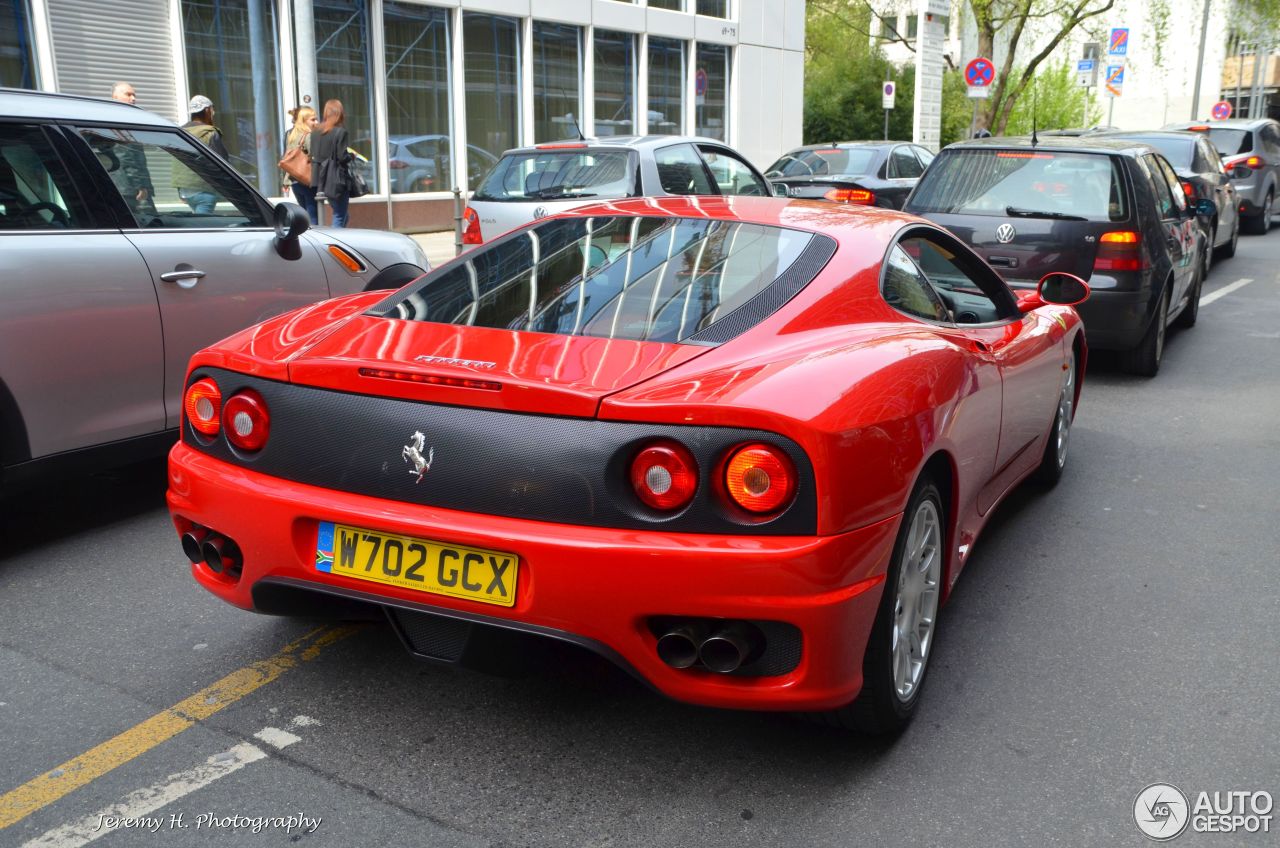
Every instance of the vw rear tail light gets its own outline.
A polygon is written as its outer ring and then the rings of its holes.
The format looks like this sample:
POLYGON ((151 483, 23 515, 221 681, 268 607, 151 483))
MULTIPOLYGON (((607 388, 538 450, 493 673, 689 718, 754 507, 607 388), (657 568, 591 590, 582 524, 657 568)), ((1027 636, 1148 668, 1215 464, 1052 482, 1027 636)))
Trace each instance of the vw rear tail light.
POLYGON ((462 237, 462 244, 478 245, 483 243, 478 215, 472 207, 467 207, 464 211, 463 215, 464 221, 464 231, 462 237))
POLYGON ((789 503, 796 489, 796 473, 794 465, 788 456, 776 446, 760 443, 754 443, 739 447, 731 456, 725 468, 725 488, 730 499, 740 507, 752 513, 763 514, 776 512, 789 503))
POLYGON ((212 379, 204 378, 189 386, 184 397, 184 414, 191 425, 197 432, 210 436, 216 436, 220 428, 220 416, 222 401, 220 389, 212 379))
POLYGON ((1194 202, 1196 199, 1196 193, 1193 185, 1188 181, 1183 180, 1181 184, 1185 196, 1188 201, 1194 202))
POLYGON ((687 448, 674 441, 662 441, 650 444, 642 449, 632 461, 629 475, 633 489, 642 502, 655 510, 670 511, 681 508, 689 503, 697 488, 698 474, 695 460, 687 448))
POLYGON ((849 203, 860 205, 872 205, 876 199, 874 193, 868 190, 860 189, 833 189, 825 193, 824 197, 829 201, 849 203))
POLYGON ((1132 231, 1113 231, 1101 235, 1095 257, 1094 271, 1142 271, 1146 266, 1139 233, 1132 231))
POLYGON ((246 390, 233 395, 224 405, 222 419, 227 440, 235 447, 246 452, 256 452, 264 446, 268 438, 270 426, 270 417, 265 403, 259 394, 250 390, 246 390))

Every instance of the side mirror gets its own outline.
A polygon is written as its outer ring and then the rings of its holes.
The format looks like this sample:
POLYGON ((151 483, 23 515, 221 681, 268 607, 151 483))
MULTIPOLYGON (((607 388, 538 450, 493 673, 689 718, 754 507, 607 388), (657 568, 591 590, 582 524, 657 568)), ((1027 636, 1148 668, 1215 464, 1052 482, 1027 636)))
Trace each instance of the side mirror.
POLYGON ((1209 199, 1202 199, 1195 202, 1192 206, 1196 215, 1202 217, 1213 218, 1217 213, 1217 207, 1215 202, 1209 199))
POLYGON ((283 202, 274 208, 275 247, 277 252, 282 258, 289 260, 299 260, 302 254, 299 238, 310 226, 310 220, 306 211, 295 203, 283 202))
POLYGON ((1045 275, 1039 282, 1037 289, 1037 295, 1042 302, 1048 303, 1073 306, 1082 302, 1090 296, 1090 289, 1087 283, 1075 275, 1058 272, 1053 272, 1045 275))

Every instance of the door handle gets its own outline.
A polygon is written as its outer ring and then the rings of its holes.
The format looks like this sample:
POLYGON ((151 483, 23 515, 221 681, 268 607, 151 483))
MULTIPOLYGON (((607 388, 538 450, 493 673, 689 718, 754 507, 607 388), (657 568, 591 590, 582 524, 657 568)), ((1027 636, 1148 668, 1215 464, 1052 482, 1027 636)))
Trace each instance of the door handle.
POLYGON ((188 285, 194 285, 196 280, 197 281, 205 276, 204 272, 184 263, 175 267, 175 270, 161 274, 160 279, 165 282, 174 283, 174 282, 181 283, 189 281, 188 285))

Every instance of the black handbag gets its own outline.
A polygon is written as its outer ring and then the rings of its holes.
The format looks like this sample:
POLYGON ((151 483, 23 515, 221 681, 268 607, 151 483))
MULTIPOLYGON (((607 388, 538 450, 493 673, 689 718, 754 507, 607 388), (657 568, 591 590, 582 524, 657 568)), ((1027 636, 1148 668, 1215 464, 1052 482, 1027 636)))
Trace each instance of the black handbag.
POLYGON ((350 198, 356 198, 364 196, 370 193, 368 184, 364 177, 357 168, 353 167, 354 157, 348 155, 341 165, 344 183, 347 189, 347 193, 350 198))

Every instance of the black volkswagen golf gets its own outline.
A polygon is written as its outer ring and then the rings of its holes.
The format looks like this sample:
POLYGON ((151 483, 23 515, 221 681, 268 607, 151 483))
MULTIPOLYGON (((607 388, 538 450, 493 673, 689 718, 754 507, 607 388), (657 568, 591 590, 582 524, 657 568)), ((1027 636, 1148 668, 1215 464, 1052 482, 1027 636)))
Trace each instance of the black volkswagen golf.
POLYGON ((1190 205, 1172 167, 1154 147, 1129 140, 1057 137, 1035 143, 1029 138, 990 138, 955 144, 941 151, 906 202, 905 210, 937 222, 971 245, 1014 287, 1033 287, 1046 272, 1070 272, 1088 281, 1094 294, 1079 307, 1092 348, 1118 350, 1122 367, 1136 374, 1155 376, 1162 358, 1167 325, 1191 326, 1195 324, 1203 277, 1205 241, 1196 213, 1213 217, 1212 201, 1190 205))

